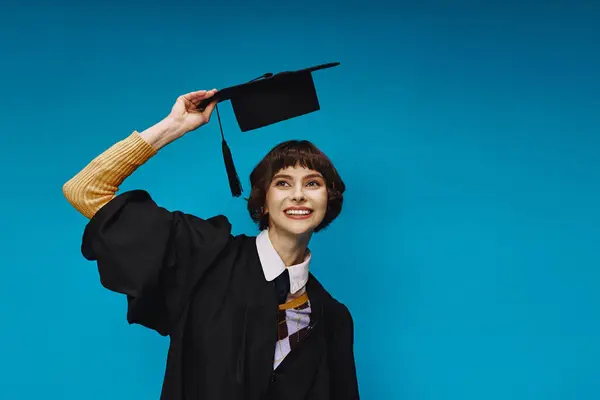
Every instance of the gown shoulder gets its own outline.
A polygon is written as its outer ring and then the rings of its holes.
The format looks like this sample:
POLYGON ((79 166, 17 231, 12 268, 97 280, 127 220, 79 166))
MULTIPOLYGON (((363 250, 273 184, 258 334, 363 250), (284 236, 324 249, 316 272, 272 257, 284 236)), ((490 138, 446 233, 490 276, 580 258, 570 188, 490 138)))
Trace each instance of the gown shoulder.
POLYGON ((133 190, 118 195, 98 211, 85 227, 81 245, 81 253, 87 260, 96 262, 101 284, 110 290, 127 296, 127 319, 129 323, 136 323, 155 330, 162 335, 168 335, 192 292, 194 285, 206 275, 234 241, 230 222, 226 216, 220 214, 210 218, 202 218, 179 211, 170 211, 156 204, 147 191, 133 190))

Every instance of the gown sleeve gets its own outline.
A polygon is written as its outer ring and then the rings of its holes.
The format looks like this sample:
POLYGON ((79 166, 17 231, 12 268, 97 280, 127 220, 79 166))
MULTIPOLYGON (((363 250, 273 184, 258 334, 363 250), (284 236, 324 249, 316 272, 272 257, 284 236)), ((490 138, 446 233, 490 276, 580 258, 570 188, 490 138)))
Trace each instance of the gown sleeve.
POLYGON ((87 260, 96 261, 101 283, 107 289, 127 296, 127 319, 129 323, 139 324, 156 331, 162 335, 168 335, 180 314, 196 282, 204 276, 225 249, 231 237, 231 226, 226 217, 219 215, 208 219, 204 219, 177 211, 171 212, 157 205, 145 190, 133 190, 119 195, 106 204, 90 219, 83 233, 81 249, 83 255, 87 260))

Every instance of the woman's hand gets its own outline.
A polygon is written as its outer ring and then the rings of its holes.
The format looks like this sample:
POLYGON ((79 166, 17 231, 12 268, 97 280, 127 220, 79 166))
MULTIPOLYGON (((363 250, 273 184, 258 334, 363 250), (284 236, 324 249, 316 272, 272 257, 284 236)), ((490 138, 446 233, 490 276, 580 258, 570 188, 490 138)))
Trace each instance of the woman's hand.
POLYGON ((196 107, 202 100, 211 98, 217 91, 216 88, 208 91, 204 90, 187 93, 178 97, 168 116, 156 124, 140 133, 141 137, 158 150, 189 132, 195 130, 209 122, 212 113, 217 102, 210 102, 208 106, 202 111, 197 110, 196 107))
POLYGON ((201 101, 212 97, 217 92, 215 88, 208 91, 204 90, 192 92, 179 96, 176 102, 173 106, 171 112, 167 118, 171 120, 178 128, 182 135, 194 130, 209 122, 212 113, 215 107, 216 103, 212 102, 202 111, 198 111, 196 108, 201 101))

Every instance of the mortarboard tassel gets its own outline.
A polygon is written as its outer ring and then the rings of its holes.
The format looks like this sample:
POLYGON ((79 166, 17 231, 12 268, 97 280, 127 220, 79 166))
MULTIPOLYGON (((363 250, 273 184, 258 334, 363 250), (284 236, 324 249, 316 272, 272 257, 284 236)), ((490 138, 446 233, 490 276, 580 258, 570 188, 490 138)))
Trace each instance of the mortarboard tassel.
POLYGON ((219 114, 218 105, 215 105, 218 120, 222 138, 222 147, 224 160, 227 173, 231 190, 233 196, 238 197, 240 196, 242 191, 242 187, 234 165, 232 154, 230 149, 224 137, 223 131, 219 114))

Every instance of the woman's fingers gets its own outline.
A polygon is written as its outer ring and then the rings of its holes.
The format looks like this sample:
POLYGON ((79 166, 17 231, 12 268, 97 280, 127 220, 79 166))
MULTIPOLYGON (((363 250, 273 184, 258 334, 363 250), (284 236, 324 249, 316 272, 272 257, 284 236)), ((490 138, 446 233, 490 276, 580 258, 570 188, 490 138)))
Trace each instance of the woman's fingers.
POLYGON ((215 107, 217 102, 215 101, 211 101, 206 107, 202 113, 208 123, 209 119, 210 121, 210 117, 215 107))
POLYGON ((217 92, 216 88, 211 90, 203 90, 191 92, 183 95, 182 97, 187 101, 188 101, 194 105, 198 105, 201 101, 211 97, 217 92))

